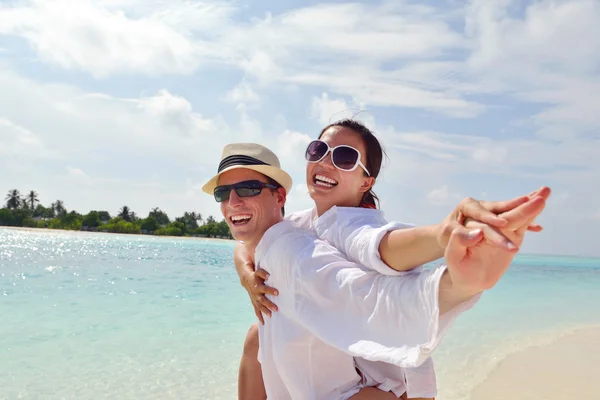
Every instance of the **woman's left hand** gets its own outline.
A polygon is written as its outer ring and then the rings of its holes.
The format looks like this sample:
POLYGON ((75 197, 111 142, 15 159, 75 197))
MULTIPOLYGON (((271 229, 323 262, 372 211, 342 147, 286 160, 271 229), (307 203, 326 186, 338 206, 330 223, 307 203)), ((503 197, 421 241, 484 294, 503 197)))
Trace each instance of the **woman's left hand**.
MULTIPOLYGON (((525 196, 521 196, 510 200, 502 201, 483 201, 467 198, 461 201, 458 205, 444 220, 441 225, 442 229, 438 237, 438 242, 442 248, 446 248, 451 234, 456 228, 464 226, 464 222, 467 218, 481 222, 495 228, 502 228, 507 224, 507 220, 497 215, 510 211, 523 204, 535 197, 545 189, 543 187, 525 196)), ((513 248, 516 245, 500 233, 496 231, 486 239, 497 245, 509 249, 513 248)), ((535 232, 539 232, 543 229, 540 225, 533 223, 528 226, 527 230, 535 232)))

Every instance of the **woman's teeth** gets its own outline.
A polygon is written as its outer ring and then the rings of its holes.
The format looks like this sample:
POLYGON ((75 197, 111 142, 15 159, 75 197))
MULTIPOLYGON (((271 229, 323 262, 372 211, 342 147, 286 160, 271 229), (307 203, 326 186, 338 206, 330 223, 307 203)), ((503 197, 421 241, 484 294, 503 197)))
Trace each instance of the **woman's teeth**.
POLYGON ((331 188, 337 185, 339 183, 338 182, 330 178, 326 177, 322 175, 316 175, 314 178, 314 183, 317 185, 329 188, 331 188))

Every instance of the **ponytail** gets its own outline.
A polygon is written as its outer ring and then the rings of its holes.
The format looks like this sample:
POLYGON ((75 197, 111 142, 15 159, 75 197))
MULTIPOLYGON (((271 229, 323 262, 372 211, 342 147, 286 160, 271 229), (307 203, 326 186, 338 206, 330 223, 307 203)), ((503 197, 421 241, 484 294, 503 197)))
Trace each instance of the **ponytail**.
POLYGON ((363 194, 360 205, 362 207, 368 208, 372 208, 376 209, 379 208, 379 200, 376 194, 371 190, 369 190, 363 194))

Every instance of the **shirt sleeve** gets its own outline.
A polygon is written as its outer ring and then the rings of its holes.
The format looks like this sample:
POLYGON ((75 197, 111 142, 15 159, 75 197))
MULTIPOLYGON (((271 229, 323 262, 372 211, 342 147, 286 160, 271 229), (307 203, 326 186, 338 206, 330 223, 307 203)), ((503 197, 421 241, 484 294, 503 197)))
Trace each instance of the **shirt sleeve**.
MULTIPOLYGON (((421 365, 431 354, 455 319, 477 301, 478 295, 439 318, 438 291, 440 280, 446 266, 402 276, 386 276, 347 260, 331 245, 310 235, 290 232, 275 236, 269 244, 270 249, 285 249, 285 251, 267 251, 261 265, 277 264, 282 271, 282 279, 275 283, 281 295, 277 298, 279 311, 296 321, 324 342, 354 356, 373 361, 382 361, 402 367, 415 367, 421 365), (278 287, 279 282, 286 285, 285 289, 278 287)), ((272 272, 269 280, 280 274, 272 272)))
POLYGON ((330 210, 319 219, 315 227, 319 238, 328 242, 336 248, 350 260, 385 275, 398 276, 421 271, 423 267, 419 266, 407 271, 398 271, 388 266, 381 258, 379 251, 380 242, 387 233, 394 230, 411 228, 415 225, 398 222, 388 222, 381 216, 379 211, 375 210, 354 208, 343 208, 335 207, 330 210))

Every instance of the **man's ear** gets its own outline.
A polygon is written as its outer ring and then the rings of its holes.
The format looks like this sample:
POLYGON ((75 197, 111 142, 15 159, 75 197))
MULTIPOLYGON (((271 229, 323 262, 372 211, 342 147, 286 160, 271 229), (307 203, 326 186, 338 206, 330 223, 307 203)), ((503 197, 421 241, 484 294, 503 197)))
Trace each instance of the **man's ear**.
POLYGON ((371 177, 365 177, 363 183, 359 189, 362 193, 368 192, 373 186, 375 182, 375 178, 371 177))
POLYGON ((276 193, 277 197, 278 205, 279 203, 282 207, 285 205, 286 199, 286 193, 285 189, 280 187, 281 188, 278 188, 276 193))

